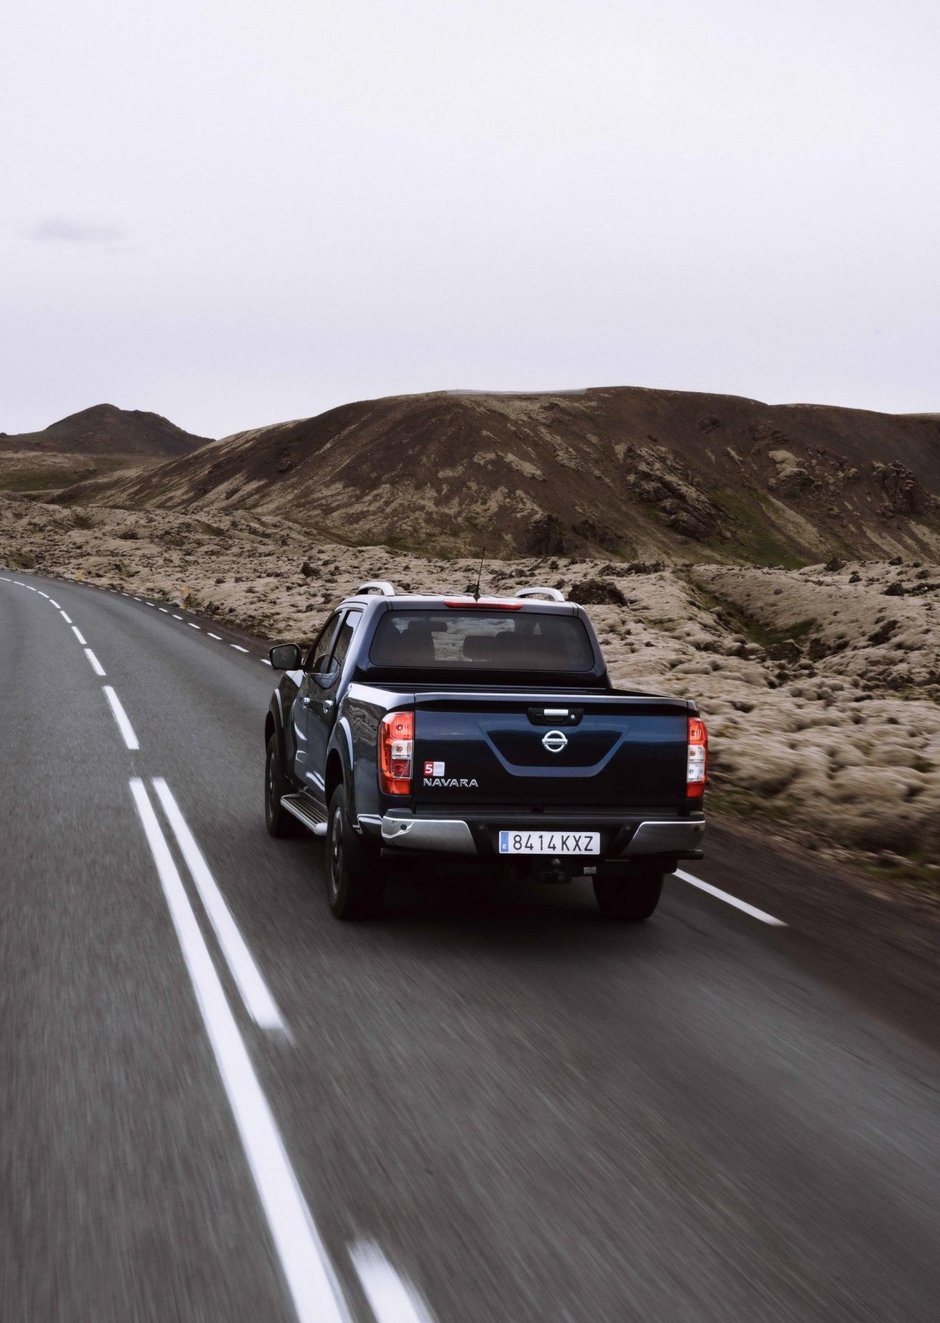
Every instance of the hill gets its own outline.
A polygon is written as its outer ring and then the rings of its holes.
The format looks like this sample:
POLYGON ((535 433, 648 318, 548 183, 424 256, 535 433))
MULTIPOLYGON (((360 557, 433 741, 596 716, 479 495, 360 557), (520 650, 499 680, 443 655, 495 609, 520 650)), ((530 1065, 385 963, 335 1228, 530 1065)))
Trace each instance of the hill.
POLYGON ((135 457, 164 460, 185 455, 208 443, 210 439, 189 434, 160 415, 140 410, 124 410, 110 404, 100 404, 66 417, 37 432, 0 436, 0 451, 50 453, 108 457, 135 457))
POLYGON ((545 394, 431 393, 348 404, 313 418, 243 432, 141 473, 71 489, 63 498, 137 508, 246 510, 292 519, 325 538, 358 544, 379 543, 448 555, 472 554, 484 544, 495 555, 597 554, 617 558, 715 559, 796 565, 836 556, 936 555, 940 547, 940 424, 938 420, 813 405, 770 405, 740 397, 632 388, 602 388, 545 394))
POLYGON ((126 411, 109 404, 101 404, 69 416, 38 432, 9 435, 0 433, 0 489, 36 494, 108 475, 137 465, 147 465, 187 455, 210 440, 189 434, 157 414, 141 411, 126 411))

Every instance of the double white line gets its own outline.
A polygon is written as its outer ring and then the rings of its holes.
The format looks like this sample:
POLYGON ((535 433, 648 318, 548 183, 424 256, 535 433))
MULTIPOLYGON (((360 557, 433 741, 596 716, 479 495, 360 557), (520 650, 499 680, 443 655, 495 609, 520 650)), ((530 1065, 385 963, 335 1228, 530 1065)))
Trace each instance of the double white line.
MULTIPOLYGON (((207 1033, 300 1323, 348 1323, 351 1318, 340 1286, 288 1158, 278 1127, 260 1084, 179 873, 169 844, 142 779, 132 778, 130 788, 156 867, 207 1033)), ((152 784, 211 921, 248 1010, 260 1025, 287 1032, 280 1015, 165 781, 156 777, 152 784)))
MULTIPOLYGON (((142 778, 134 777, 128 784, 157 870, 200 1011, 288 1287, 299 1323, 353 1323, 347 1301, 288 1157, 281 1134, 257 1076, 178 869, 170 842, 142 778)), ((262 1028, 290 1039, 289 1031, 165 779, 153 777, 151 785, 176 846, 192 878, 249 1016, 262 1028)), ((394 1268, 377 1245, 365 1240, 349 1247, 350 1259, 376 1323, 434 1323, 415 1287, 394 1268)))

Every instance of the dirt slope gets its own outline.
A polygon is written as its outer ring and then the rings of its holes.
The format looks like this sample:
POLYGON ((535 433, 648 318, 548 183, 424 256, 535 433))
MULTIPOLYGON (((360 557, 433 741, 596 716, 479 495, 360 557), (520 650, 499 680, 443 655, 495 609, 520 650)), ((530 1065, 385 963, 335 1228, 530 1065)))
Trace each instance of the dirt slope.
POLYGON ((930 417, 906 417, 811 405, 770 406, 740 397, 610 387, 568 393, 511 395, 444 392, 352 403, 313 418, 243 432, 145 473, 70 492, 67 499, 130 507, 246 509, 291 518, 326 538, 362 544, 378 542, 441 554, 473 554, 485 542, 493 555, 594 554, 623 558, 712 559, 794 565, 843 556, 936 555, 940 548, 940 423, 930 417))

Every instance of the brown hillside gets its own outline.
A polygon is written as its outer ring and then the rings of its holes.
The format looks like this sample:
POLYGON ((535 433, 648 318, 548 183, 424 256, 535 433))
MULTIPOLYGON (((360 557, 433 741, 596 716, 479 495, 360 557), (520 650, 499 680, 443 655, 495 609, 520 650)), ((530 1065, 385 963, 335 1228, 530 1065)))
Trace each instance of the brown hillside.
POLYGON ((379 542, 447 554, 473 553, 485 541, 491 555, 595 553, 610 557, 715 558, 795 565, 840 554, 879 557, 907 554, 935 557, 940 547, 940 425, 934 420, 812 405, 771 406, 739 397, 628 388, 607 388, 555 394, 436 393, 348 404, 313 418, 244 432, 143 473, 73 490, 66 497, 134 507, 247 509, 291 518, 323 536, 359 544, 379 542))
POLYGON ((38 432, 0 436, 0 451, 48 453, 103 457, 135 457, 164 460, 183 456, 208 443, 210 439, 189 434, 155 413, 136 410, 123 410, 111 404, 100 404, 65 418, 38 432))

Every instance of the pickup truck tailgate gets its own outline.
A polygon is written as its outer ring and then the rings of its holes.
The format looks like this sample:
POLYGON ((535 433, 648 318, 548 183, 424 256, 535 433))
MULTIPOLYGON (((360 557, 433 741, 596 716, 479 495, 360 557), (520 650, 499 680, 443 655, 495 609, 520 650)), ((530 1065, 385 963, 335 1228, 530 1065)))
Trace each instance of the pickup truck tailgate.
POLYGON ((467 804, 530 807, 648 807, 679 804, 685 799, 689 705, 684 700, 641 696, 566 694, 547 697, 544 691, 537 694, 415 694, 415 807, 467 804))

